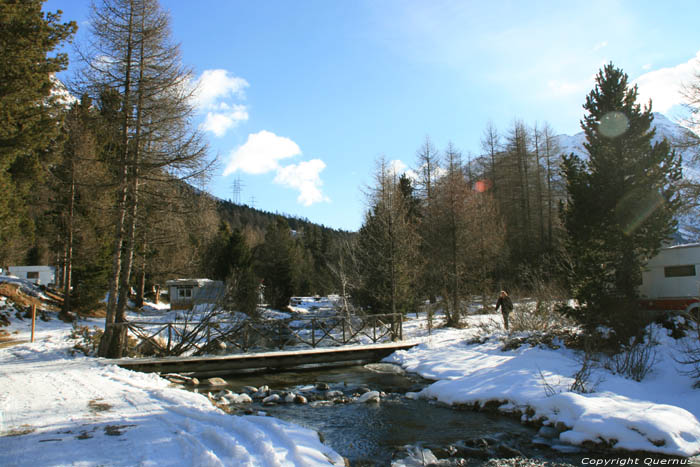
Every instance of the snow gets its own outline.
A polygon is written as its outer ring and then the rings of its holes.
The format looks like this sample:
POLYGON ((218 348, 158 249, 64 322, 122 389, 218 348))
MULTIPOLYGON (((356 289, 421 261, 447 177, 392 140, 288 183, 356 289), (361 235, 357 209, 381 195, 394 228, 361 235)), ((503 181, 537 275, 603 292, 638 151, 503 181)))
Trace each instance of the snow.
MULTIPOLYGON (((214 407, 206 396, 179 389, 157 375, 132 372, 113 365, 107 360, 72 356, 69 351, 74 342, 69 338, 70 326, 55 319, 48 322, 37 322, 37 342, 17 345, 0 350, 0 465, 62 465, 169 466, 182 465, 205 466, 344 466, 342 457, 321 443, 318 433, 274 418, 261 416, 231 416, 214 407)), ((29 320, 12 323, 9 330, 14 339, 28 340, 29 320)), ((99 326, 99 321, 87 322, 99 326)))
MULTIPOLYGON (((0 349, 0 465, 100 465, 212 465, 289 466, 344 465, 340 455, 321 443, 317 432, 267 416, 231 416, 216 408, 206 396, 182 390, 154 374, 142 374, 117 367, 108 360, 72 355, 71 326, 54 319, 37 323, 37 340, 0 349)), ((687 456, 700 454, 700 392, 676 361, 684 343, 671 338, 668 330, 658 327, 654 331, 657 355, 653 371, 640 383, 606 370, 603 360, 595 363, 589 381, 593 391, 585 394, 569 390, 581 365, 581 354, 560 344, 558 349, 525 344, 514 350, 502 351, 505 334, 501 328, 499 315, 469 315, 466 329, 433 328, 429 334, 425 315, 404 322, 404 336, 421 343, 409 350, 399 351, 383 360, 435 381, 419 392, 406 394, 410 398, 422 398, 450 405, 484 405, 490 401, 499 401, 502 412, 519 414, 523 422, 532 421, 556 428, 558 448, 603 442, 618 449, 687 456)), ((30 321, 14 319, 6 331, 19 342, 29 340, 30 321)), ((149 307, 131 318, 157 319, 168 311, 149 307)), ((101 319, 84 321, 79 324, 102 327, 101 319)), ((373 366, 380 372, 387 366, 382 363, 373 366)), ((426 453, 415 453, 423 461, 426 453)))
POLYGON ((0 283, 7 283, 14 284, 18 286, 20 291, 26 295, 47 300, 49 299, 44 293, 41 287, 25 279, 22 279, 12 275, 0 275, 0 283))
MULTIPOLYGON (((657 362, 651 375, 640 383, 612 373, 598 364, 590 378, 595 392, 585 394, 569 391, 574 375, 581 366, 581 357, 577 352, 564 348, 556 350, 525 345, 516 350, 503 351, 501 341, 495 336, 482 344, 469 345, 465 342, 476 334, 474 326, 467 330, 439 332, 420 345, 409 350, 398 351, 383 361, 399 364, 406 370, 436 381, 418 393, 411 393, 410 397, 434 400, 451 405, 484 404, 489 401, 502 401, 500 411, 521 413, 523 421, 535 420, 547 425, 566 427, 559 437, 560 442, 579 445, 587 441, 597 443, 603 440, 618 449, 645 451, 671 455, 690 456, 700 453, 700 391, 692 389, 693 381, 683 374, 672 356, 679 356, 679 343, 668 336, 664 328, 657 329, 655 336, 658 342, 657 362), (461 332, 461 338, 457 338, 456 332, 461 332)), ((484 320, 486 317, 473 317, 472 320, 484 320)))

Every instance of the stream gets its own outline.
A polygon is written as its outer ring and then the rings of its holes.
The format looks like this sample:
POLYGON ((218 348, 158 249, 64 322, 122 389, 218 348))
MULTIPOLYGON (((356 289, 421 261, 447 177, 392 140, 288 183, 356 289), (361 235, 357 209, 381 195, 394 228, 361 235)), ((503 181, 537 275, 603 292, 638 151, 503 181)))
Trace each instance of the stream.
POLYGON ((407 457, 411 450, 415 452, 427 448, 440 459, 444 459, 440 465, 497 465, 487 461, 496 458, 517 458, 515 465, 581 465, 582 452, 561 453, 552 449, 551 442, 545 441, 535 428, 522 425, 517 419, 500 414, 467 410, 457 410, 431 401, 417 400, 406 397, 406 392, 417 392, 430 383, 416 375, 404 373, 400 367, 390 364, 377 363, 340 368, 281 372, 227 377, 228 389, 236 393, 243 393, 246 386, 261 387, 266 384, 272 392, 302 394, 308 399, 308 404, 282 403, 265 406, 259 398, 251 404, 232 405, 230 412, 237 414, 261 412, 314 430, 320 433, 324 442, 348 460, 352 466, 389 466, 394 461, 407 457), (347 402, 368 390, 381 392, 381 401, 377 403, 347 402))

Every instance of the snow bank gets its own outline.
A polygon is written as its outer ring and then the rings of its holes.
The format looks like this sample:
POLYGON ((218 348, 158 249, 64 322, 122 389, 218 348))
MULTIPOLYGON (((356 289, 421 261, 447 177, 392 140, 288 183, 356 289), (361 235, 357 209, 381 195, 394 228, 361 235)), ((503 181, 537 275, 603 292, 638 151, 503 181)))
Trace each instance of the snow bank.
POLYGON ((620 449, 654 452, 672 455, 691 456, 700 452, 700 391, 692 389, 693 381, 680 374, 672 355, 677 350, 677 343, 660 330, 657 363, 652 374, 641 383, 625 379, 599 367, 592 373, 591 382, 597 384, 595 393, 581 394, 568 391, 574 375, 582 365, 576 353, 566 349, 554 350, 525 346, 513 351, 500 351, 501 344, 494 339, 483 344, 467 345, 464 338, 471 335, 463 330, 462 339, 454 339, 454 330, 448 339, 437 337, 410 350, 397 352, 384 361, 402 365, 405 369, 437 381, 419 393, 418 397, 437 400, 450 405, 480 403, 495 400, 504 402, 500 410, 523 412, 523 420, 540 420, 547 424, 562 424, 568 428, 560 434, 560 441, 576 445, 589 441, 609 443, 620 449))
POLYGON ((44 293, 41 287, 25 279, 22 279, 15 276, 7 275, 0 275, 0 283, 7 283, 14 284, 18 285, 21 292, 27 295, 42 299, 47 300, 49 299, 44 293))
POLYGON ((345 465, 341 456, 321 443, 316 432, 269 417, 228 415, 213 406, 205 396, 178 389, 156 375, 132 372, 112 365, 107 361, 84 357, 74 358, 67 353, 69 342, 54 330, 50 336, 40 335, 37 343, 16 346, 0 350, 0 465, 63 465, 170 466, 179 465, 208 466, 226 465, 247 466, 312 466, 345 465))

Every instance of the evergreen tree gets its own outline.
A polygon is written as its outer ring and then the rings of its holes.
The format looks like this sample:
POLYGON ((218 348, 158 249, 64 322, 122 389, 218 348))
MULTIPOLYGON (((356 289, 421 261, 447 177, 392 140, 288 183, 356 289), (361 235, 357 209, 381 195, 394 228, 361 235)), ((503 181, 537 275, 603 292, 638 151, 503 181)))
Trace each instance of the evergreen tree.
MULTIPOLYGON (((54 250, 60 254, 61 278, 64 292, 63 315, 71 311, 71 290, 77 291, 73 283, 73 265, 81 266, 83 283, 100 284, 99 280, 86 280, 86 275, 91 271, 101 277, 107 274, 98 268, 105 263, 100 255, 104 252, 105 234, 107 223, 105 216, 99 215, 109 203, 108 191, 104 188, 108 183, 108 176, 106 168, 100 157, 102 146, 99 141, 103 123, 91 100, 85 96, 82 100, 73 104, 67 114, 64 127, 67 135, 66 142, 56 163, 51 166, 51 185, 53 209, 47 213, 53 224, 51 231, 55 237, 54 250)), ((104 288, 95 293, 103 295, 91 303, 84 298, 88 295, 81 290, 81 307, 94 307, 104 296, 104 288)))
POLYGON ((283 220, 279 220, 268 229, 265 236, 265 242, 257 247, 255 253, 256 265, 255 269, 258 276, 263 279, 265 299, 269 305, 276 309, 284 309, 289 305, 289 301, 295 290, 295 276, 294 247, 292 235, 287 223, 283 220))
POLYGON ((225 281, 227 285, 227 306, 234 311, 239 311, 250 315, 254 314, 257 308, 258 300, 257 292, 259 281, 253 270, 253 256, 241 232, 237 229, 231 232, 227 224, 222 223, 219 233, 210 249, 209 258, 212 266, 211 275, 213 279, 225 281))
POLYGON ((590 328, 603 323, 611 325, 620 333, 630 326, 629 318, 635 307, 642 266, 675 231, 676 223, 673 217, 680 203, 673 184, 680 178, 680 160, 667 141, 652 143, 654 132, 650 127, 653 117, 650 103, 642 109, 637 102, 637 86, 630 87, 627 75, 610 63, 597 74, 595 87, 587 97, 584 108, 588 113, 581 122, 588 141, 584 144, 590 158, 586 161, 573 154, 564 159, 564 168, 569 199, 565 209, 565 226, 568 233, 568 250, 572 263, 570 282, 573 294, 582 306, 579 318, 590 328))
POLYGON ((67 68, 67 54, 59 53, 52 56, 47 55, 71 37, 77 27, 74 22, 60 23, 61 12, 51 13, 41 12, 43 0, 1 0, 0 5, 0 262, 19 259, 14 251, 19 243, 25 243, 33 234, 32 223, 27 215, 26 199, 42 178, 43 172, 41 161, 47 158, 59 137, 61 109, 57 97, 51 95, 55 82, 51 75, 67 68))

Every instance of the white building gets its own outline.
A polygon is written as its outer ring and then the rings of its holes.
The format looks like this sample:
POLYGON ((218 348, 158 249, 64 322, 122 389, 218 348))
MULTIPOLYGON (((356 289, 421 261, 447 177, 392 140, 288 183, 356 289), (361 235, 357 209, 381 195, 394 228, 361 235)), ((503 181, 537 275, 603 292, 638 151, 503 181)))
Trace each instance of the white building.
POLYGON ((206 303, 215 303, 222 298, 225 291, 224 282, 207 279, 177 279, 166 282, 169 296, 171 309, 191 309, 195 304, 206 303))
POLYGON ((25 279, 35 284, 48 285, 55 284, 56 268, 52 266, 43 266, 38 265, 34 266, 8 266, 8 273, 21 279, 25 279))
POLYGON ((662 248, 657 255, 648 262, 642 273, 642 284, 639 289, 640 296, 643 300, 642 304, 649 308, 656 309, 685 310, 696 306, 700 295, 700 244, 687 244, 662 248))

